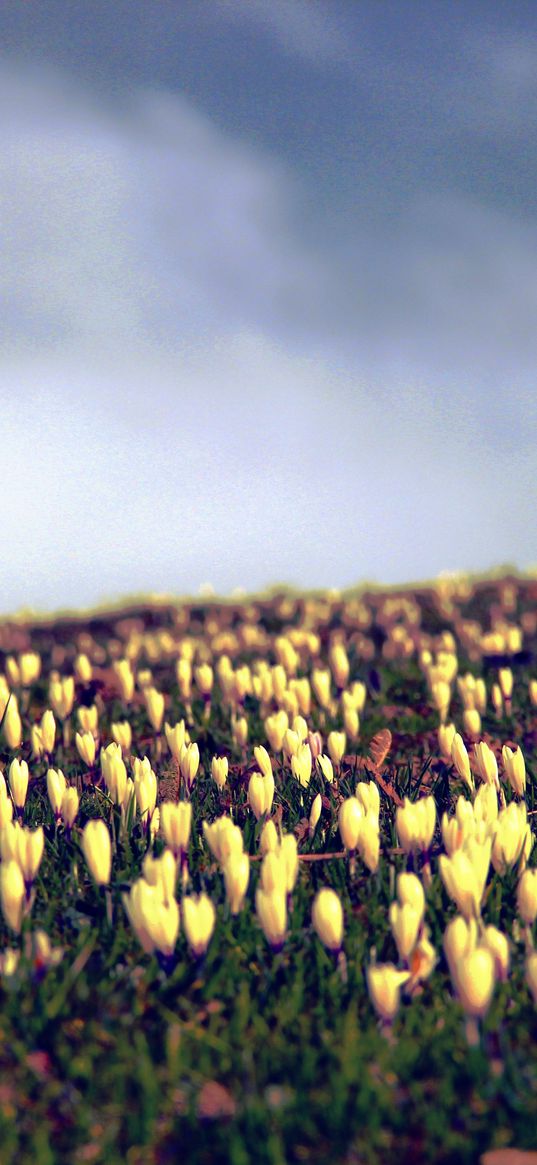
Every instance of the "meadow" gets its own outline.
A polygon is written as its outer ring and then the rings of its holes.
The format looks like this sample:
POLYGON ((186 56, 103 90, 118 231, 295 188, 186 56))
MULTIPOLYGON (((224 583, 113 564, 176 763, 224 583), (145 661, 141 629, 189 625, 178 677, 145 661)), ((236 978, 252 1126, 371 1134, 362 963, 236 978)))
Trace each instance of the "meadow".
POLYGON ((529 1165, 537 1148, 537 870, 534 844, 537 813, 537 580, 515 575, 487 580, 448 576, 421 588, 301 594, 283 591, 241 601, 141 602, 120 610, 51 619, 5 618, 0 627, 0 1163, 170 1165, 175 1162, 272 1165, 440 1162, 529 1165))

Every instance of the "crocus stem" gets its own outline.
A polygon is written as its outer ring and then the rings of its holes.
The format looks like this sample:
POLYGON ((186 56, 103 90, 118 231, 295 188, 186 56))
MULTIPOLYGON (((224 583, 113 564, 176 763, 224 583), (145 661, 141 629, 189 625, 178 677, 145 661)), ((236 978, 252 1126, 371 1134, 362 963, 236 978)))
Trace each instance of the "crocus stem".
POLYGON ((465 1024, 465 1031, 467 1042, 469 1047, 475 1047, 479 1046, 480 1038, 479 1027, 477 1019, 474 1017, 467 1017, 465 1024))

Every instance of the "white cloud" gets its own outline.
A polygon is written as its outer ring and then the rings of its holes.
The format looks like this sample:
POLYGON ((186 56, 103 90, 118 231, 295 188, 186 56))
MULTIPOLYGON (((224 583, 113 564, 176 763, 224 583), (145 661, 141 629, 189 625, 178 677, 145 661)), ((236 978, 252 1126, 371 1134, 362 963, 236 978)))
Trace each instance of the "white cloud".
POLYGON ((537 37, 528 33, 519 34, 513 29, 499 29, 485 21, 480 26, 468 27, 462 33, 453 68, 442 75, 441 83, 430 91, 436 114, 443 120, 446 114, 458 131, 462 129, 500 149, 512 150, 511 158, 520 162, 524 159, 537 111, 537 37))
POLYGON ((246 5, 240 0, 214 0, 211 11, 212 20, 216 16, 242 26, 251 27, 267 36, 286 54, 310 63, 329 63, 333 65, 350 59, 349 37, 341 23, 337 22, 335 9, 321 0, 250 0, 246 5))
POLYGON ((242 584, 251 590, 279 579, 303 585, 350 584, 367 575, 388 581, 431 574, 443 568, 476 567, 531 553, 531 488, 534 458, 517 457, 516 474, 499 471, 498 455, 484 435, 458 424, 456 404, 447 399, 441 416, 420 383, 390 384, 389 402, 356 379, 338 377, 327 365, 300 360, 253 334, 226 338, 192 354, 163 357, 154 367, 151 350, 137 352, 123 368, 124 391, 118 394, 118 364, 102 358, 84 371, 61 354, 13 366, 11 382, 25 385, 25 400, 4 401, 3 606, 89 603, 103 597, 145 589, 194 593, 206 578, 222 593, 242 584))
POLYGON ((0 101, 5 112, 0 133, 3 161, 0 168, 1 212, 7 249, 2 267, 0 289, 11 333, 36 336, 44 343, 93 335, 101 343, 153 335, 159 342, 175 342, 183 332, 203 332, 207 326, 234 327, 268 318, 300 317, 303 306, 318 296, 323 272, 318 262, 295 242, 292 227, 293 190, 286 174, 275 161, 258 155, 220 133, 183 98, 142 92, 121 108, 108 110, 67 80, 49 72, 29 71, 18 76, 6 69, 0 83, 0 101))

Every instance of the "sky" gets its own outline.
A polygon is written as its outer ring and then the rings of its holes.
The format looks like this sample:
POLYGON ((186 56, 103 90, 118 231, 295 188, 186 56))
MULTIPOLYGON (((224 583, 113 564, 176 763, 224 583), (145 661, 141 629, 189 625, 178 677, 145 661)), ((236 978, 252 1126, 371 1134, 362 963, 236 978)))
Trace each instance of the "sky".
POLYGON ((142 592, 195 594, 209 583, 221 595, 283 583, 303 588, 348 587, 366 580, 389 584, 434 577, 443 571, 482 571, 507 563, 526 570, 537 562, 537 198, 537 18, 534 2, 413 0, 84 0, 3 0, 0 9, 0 467, 2 486, 0 611, 73 609, 142 592))

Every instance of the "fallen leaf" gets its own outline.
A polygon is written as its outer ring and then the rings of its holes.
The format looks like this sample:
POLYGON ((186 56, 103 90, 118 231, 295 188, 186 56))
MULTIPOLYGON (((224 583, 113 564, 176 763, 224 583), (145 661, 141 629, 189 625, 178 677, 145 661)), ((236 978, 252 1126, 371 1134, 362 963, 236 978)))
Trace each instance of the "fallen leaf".
POLYGON ((294 829, 294 833, 298 846, 308 836, 309 830, 309 822, 308 818, 302 818, 297 824, 294 829))
POLYGON ((392 743, 392 734, 390 730, 386 728, 380 730, 372 739, 370 743, 368 761, 369 759, 375 769, 380 769, 390 751, 392 743))
POLYGON ((236 1103, 230 1091, 217 1081, 208 1081, 203 1086, 198 1097, 198 1116, 202 1119, 214 1120, 220 1118, 233 1116, 236 1111, 236 1103))
POLYGON ((480 1156, 480 1165, 537 1165, 537 1151, 529 1151, 519 1150, 515 1148, 500 1148, 502 1149, 490 1150, 480 1156))

